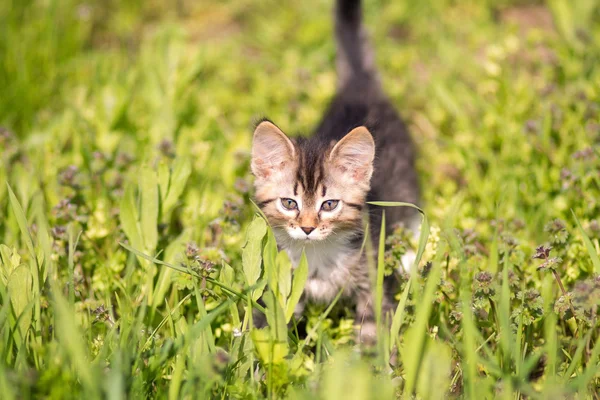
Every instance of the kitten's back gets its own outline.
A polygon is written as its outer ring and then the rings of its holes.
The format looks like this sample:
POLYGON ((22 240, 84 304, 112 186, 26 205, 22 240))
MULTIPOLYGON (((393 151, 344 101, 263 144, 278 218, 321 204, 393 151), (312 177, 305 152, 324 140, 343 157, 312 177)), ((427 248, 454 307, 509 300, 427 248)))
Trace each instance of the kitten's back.
MULTIPOLYGON (((336 4, 336 22, 338 91, 315 132, 316 140, 339 140, 355 127, 365 125, 372 134, 376 144, 376 156, 368 201, 398 201, 418 203, 419 199, 418 178, 414 167, 415 149, 407 129, 392 104, 382 90, 375 66, 373 51, 369 45, 362 22, 361 0, 338 0, 336 4)), ((391 226, 398 222, 402 222, 408 227, 415 228, 417 214, 414 209, 402 207, 387 207, 386 212, 386 222, 388 233, 391 226)), ((381 220, 382 209, 373 207, 370 211, 371 232, 377 239, 381 220)))

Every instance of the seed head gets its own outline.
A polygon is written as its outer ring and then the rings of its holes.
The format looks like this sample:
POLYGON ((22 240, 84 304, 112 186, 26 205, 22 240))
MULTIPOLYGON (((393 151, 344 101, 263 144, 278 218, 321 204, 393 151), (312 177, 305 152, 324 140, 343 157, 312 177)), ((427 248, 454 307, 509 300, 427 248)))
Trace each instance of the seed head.
POLYGON ((547 259, 549 256, 550 250, 553 248, 550 246, 547 247, 543 245, 536 247, 536 252, 534 256, 533 255, 533 259, 547 259))

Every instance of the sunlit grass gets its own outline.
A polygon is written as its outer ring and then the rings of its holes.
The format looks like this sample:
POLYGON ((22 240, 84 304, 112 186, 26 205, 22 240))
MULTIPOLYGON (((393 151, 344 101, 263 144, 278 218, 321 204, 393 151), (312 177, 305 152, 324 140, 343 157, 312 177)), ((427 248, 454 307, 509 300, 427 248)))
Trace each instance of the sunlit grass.
MULTIPOLYGON (((395 313, 378 316, 379 343, 371 350, 354 345, 353 316, 341 298, 328 305, 309 307, 299 322, 292 314, 308 270, 303 263, 294 271, 251 201, 251 179, 248 169, 252 122, 266 115, 291 134, 310 133, 335 90, 334 51, 329 0, 295 3, 232 1, 196 5, 192 2, 146 2, 12 1, 0 4, 0 252, 0 398, 164 398, 410 398, 568 397, 595 398, 600 388, 600 342, 597 310, 600 300, 600 152, 600 31, 598 6, 592 1, 552 0, 546 6, 533 2, 366 1, 366 21, 372 35, 385 88, 409 124, 419 150, 419 168, 424 195, 421 240, 415 244, 401 228, 384 242, 373 276, 376 283, 395 269, 408 246, 418 250, 418 268, 400 276, 395 313), (251 312, 265 315, 270 327, 255 330, 251 312)), ((383 289, 378 286, 373 299, 379 309, 383 289)))

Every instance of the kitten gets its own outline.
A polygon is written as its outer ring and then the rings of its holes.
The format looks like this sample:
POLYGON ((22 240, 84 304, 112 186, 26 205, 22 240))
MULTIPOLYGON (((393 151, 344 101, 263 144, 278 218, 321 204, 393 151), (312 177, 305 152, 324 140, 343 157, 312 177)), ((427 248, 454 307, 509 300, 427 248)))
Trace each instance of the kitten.
MULTIPOLYGON (((377 200, 418 202, 419 194, 417 176, 414 166, 415 151, 406 127, 383 92, 362 24, 361 0, 338 0, 336 5, 337 71, 338 77, 337 92, 313 137, 290 139, 272 122, 264 119, 255 129, 253 142, 251 168, 255 178, 256 200, 272 226, 278 245, 287 252, 296 266, 304 249, 308 260, 309 274, 302 300, 329 303, 343 287, 343 296, 356 301, 356 321, 362 324, 361 335, 371 339, 375 332, 371 282, 366 255, 360 250, 364 239, 363 213, 368 211, 372 239, 376 249, 381 222, 382 208, 367 206, 366 201, 377 200)), ((418 216, 414 209, 402 207, 386 208, 386 227, 401 223, 413 230, 418 224, 418 216)), ((393 306, 394 279, 390 276, 385 287, 384 311, 393 306)))

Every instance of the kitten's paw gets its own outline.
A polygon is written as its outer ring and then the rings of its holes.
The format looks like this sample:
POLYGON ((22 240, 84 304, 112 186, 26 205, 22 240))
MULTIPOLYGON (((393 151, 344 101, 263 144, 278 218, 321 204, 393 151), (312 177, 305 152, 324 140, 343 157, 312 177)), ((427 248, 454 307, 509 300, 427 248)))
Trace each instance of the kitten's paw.
POLYGON ((362 345, 368 346, 372 346, 376 344, 377 340, 377 328, 375 322, 371 321, 366 321, 357 328, 357 342, 362 345))

